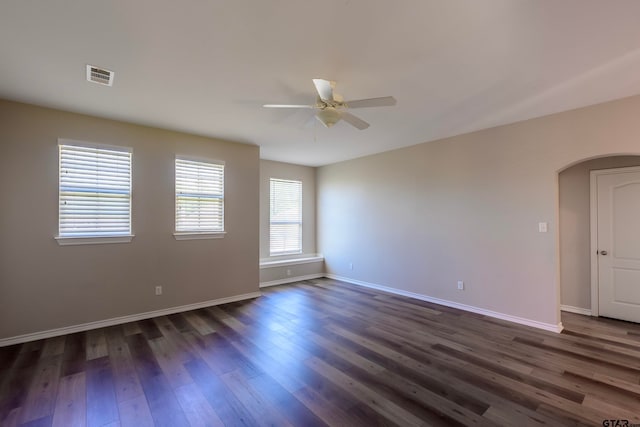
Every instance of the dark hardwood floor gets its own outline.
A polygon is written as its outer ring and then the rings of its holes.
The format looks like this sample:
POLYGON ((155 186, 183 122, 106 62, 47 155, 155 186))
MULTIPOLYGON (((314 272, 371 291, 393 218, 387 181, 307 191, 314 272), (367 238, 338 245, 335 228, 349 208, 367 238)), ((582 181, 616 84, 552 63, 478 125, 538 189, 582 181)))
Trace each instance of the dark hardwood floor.
POLYGON ((640 325, 563 313, 564 333, 556 334, 423 302, 324 279, 265 289, 261 298, 23 344, 0 349, 0 421, 2 426, 267 426, 336 426, 503 425, 507 426, 574 425, 602 425, 606 418, 640 424, 640 325))

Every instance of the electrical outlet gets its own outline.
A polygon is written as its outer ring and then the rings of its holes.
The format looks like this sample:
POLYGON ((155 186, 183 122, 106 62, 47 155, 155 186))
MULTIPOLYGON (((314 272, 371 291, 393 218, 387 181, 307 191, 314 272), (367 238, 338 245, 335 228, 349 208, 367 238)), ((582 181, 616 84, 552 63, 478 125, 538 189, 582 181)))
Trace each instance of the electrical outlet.
POLYGON ((286 270, 286 275, 289 276, 291 276, 291 270, 289 269, 286 270))
POLYGON ((458 281, 457 284, 457 289, 460 290, 464 290, 464 282, 462 281, 458 281))
POLYGON ((155 294, 156 296, 161 295, 162 295, 163 289, 162 291, 162 286, 156 286, 155 289, 155 294))
POLYGON ((352 270, 353 270, 353 262, 350 262, 349 265, 349 269, 352 270))

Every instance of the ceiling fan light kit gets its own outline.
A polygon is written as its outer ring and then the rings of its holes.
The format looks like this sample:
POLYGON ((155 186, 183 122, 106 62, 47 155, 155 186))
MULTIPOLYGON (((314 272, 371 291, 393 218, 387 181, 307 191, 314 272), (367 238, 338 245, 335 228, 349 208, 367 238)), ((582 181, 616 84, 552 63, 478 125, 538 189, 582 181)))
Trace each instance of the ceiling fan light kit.
POLYGON ((324 126, 328 128, 332 126, 340 120, 341 120, 341 115, 339 111, 332 107, 325 107, 316 113, 316 117, 324 126))
POLYGON ((348 101, 343 101, 342 96, 334 93, 336 82, 322 79, 312 79, 317 93, 317 100, 315 104, 311 105, 269 104, 262 105, 266 108, 310 108, 318 110, 316 117, 325 127, 329 128, 341 120, 343 120, 358 129, 363 130, 369 127, 368 123, 361 119, 346 111, 347 109, 360 108, 390 106, 396 105, 396 100, 392 96, 348 101))

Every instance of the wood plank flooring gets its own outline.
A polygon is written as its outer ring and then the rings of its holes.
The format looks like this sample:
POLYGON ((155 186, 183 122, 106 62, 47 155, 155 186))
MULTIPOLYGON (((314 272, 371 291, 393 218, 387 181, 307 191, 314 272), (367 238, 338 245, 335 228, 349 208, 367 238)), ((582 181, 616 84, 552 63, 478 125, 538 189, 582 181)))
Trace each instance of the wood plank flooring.
POLYGON ((488 426, 603 425, 604 420, 624 420, 640 424, 640 324, 563 313, 564 333, 556 334, 323 278, 266 289, 262 298, 7 347, 0 349, 0 425, 5 426, 396 426, 488 426))

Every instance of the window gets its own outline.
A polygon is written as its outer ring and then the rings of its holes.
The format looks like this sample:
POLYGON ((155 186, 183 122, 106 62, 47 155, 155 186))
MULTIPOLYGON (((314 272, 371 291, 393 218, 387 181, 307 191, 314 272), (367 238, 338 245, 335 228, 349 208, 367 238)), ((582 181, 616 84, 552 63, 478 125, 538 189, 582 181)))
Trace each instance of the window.
POLYGON ((302 181, 285 180, 270 178, 270 255, 280 255, 302 253, 302 181))
POLYGON ((63 244, 95 243, 110 242, 125 242, 131 240, 131 169, 132 151, 128 148, 86 144, 60 140, 59 145, 59 220, 58 243, 63 244))
POLYGON ((182 158, 175 158, 176 216, 175 235, 177 239, 186 238, 206 238, 221 237, 224 233, 224 162, 209 162, 190 160, 182 158))

